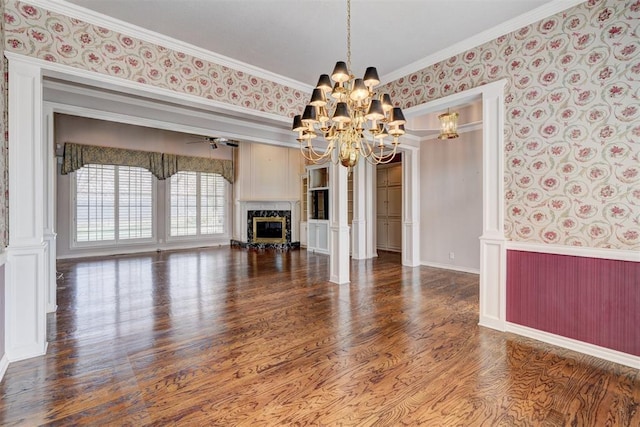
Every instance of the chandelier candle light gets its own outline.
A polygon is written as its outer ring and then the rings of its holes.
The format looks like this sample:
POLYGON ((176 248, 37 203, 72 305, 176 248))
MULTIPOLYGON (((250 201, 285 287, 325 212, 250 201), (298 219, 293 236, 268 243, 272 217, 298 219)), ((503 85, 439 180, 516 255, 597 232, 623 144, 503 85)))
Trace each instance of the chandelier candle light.
POLYGON ((297 132, 302 154, 310 162, 316 164, 323 163, 331 159, 335 148, 337 153, 333 160, 349 168, 356 165, 360 156, 365 157, 371 164, 382 164, 390 162, 395 156, 400 136, 404 134, 405 119, 401 108, 394 107, 388 94, 379 93, 374 89, 380 82, 376 68, 368 66, 363 78, 356 78, 351 73, 351 15, 350 0, 347 0, 347 63, 341 61, 337 62, 331 76, 322 74, 302 115, 296 115, 293 120, 292 130, 297 132), (324 150, 317 151, 312 142, 320 136, 328 144, 324 150), (387 136, 392 138, 390 143, 386 141, 387 136))

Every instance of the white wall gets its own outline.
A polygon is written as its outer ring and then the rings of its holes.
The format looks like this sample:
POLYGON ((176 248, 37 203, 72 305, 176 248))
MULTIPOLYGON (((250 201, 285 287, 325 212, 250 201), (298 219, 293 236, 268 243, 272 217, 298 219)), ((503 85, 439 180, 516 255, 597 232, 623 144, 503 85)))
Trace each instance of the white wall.
POLYGON ((250 201, 295 201, 296 208, 292 214, 292 237, 299 237, 299 219, 301 188, 301 175, 304 171, 303 159, 299 149, 295 149, 265 144, 254 143, 250 144, 242 144, 236 154, 236 177, 234 185, 234 192, 235 212, 233 233, 234 239, 242 241, 244 233, 243 229, 246 225, 246 218, 242 218, 241 204, 250 201))
POLYGON ((158 129, 87 118, 62 114, 55 114, 55 143, 71 142, 90 145, 95 145, 174 154, 222 159, 233 159, 233 149, 220 144, 216 150, 211 150, 207 143, 199 143, 187 144, 187 142, 200 141, 202 138, 195 135, 158 129))
POLYGON ((482 233, 482 130, 476 130, 460 134, 457 139, 443 141, 436 139, 422 142, 420 152, 420 170, 421 212, 420 251, 422 264, 478 272, 480 267, 480 244, 478 239, 482 233), (450 252, 454 252, 454 260, 450 259, 450 252))
MULTIPOLYGON (((60 114, 56 114, 54 126, 54 143, 62 145, 66 142, 161 152, 193 156, 229 159, 233 159, 233 148, 221 145, 215 150, 211 149, 207 143, 186 144, 191 141, 200 141, 200 137, 182 133, 60 114)), ((60 175, 60 166, 58 162, 56 210, 57 258, 123 253, 123 248, 85 249, 71 248, 71 231, 72 211, 70 203, 71 175, 60 175)), ((212 239, 194 241, 190 239, 175 240, 171 242, 166 242, 166 219, 165 201, 166 181, 155 180, 158 200, 155 231, 159 241, 152 244, 135 244, 127 246, 127 252, 221 244, 228 244, 231 233, 231 221, 228 227, 228 235, 212 239)), ((229 203, 231 206, 231 186, 229 186, 229 203)), ((231 208, 229 214, 232 219, 231 208)))
POLYGON ((300 198, 301 184, 300 174, 305 170, 300 150, 270 145, 254 143, 243 145, 238 152, 237 165, 241 174, 237 177, 235 189, 237 200, 287 200, 300 198))

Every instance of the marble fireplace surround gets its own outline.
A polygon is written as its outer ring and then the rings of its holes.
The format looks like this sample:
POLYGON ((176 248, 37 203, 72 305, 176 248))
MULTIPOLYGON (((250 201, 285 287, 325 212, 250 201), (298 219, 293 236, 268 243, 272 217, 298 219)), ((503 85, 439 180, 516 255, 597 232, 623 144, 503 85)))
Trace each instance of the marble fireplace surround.
POLYGON ((278 218, 280 217, 285 218, 285 240, 287 244, 291 242, 291 210, 249 210, 247 213, 247 243, 254 243, 255 237, 253 234, 253 222, 254 218, 278 218))
POLYGON ((300 204, 298 200, 275 200, 263 201, 250 200, 246 201, 240 201, 239 206, 240 209, 239 216, 241 227, 239 240, 231 240, 232 246, 239 246, 249 248, 263 249, 268 248, 284 249, 299 248, 299 227, 300 215, 299 210, 300 204), (286 243, 253 243, 253 217, 284 217, 286 220, 286 243))

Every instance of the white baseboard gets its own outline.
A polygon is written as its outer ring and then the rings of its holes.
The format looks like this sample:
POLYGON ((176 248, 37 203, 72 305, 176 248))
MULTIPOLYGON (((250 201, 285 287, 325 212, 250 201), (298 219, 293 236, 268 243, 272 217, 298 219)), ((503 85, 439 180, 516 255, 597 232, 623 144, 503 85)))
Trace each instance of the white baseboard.
POLYGON ((580 341, 527 327, 508 322, 506 322, 506 331, 571 350, 634 368, 640 370, 640 357, 580 341))
POLYGON ((0 360, 0 382, 2 382, 2 380, 7 369, 9 365, 8 357, 7 357, 6 353, 5 353, 0 360))
POLYGON ((93 257, 102 257, 118 255, 126 255, 159 251, 166 251, 187 249, 210 248, 226 246, 230 246, 228 240, 224 242, 188 242, 180 243, 180 242, 161 245, 142 247, 130 247, 122 246, 115 248, 110 248, 90 250, 84 250, 77 253, 58 254, 56 259, 60 260, 75 259, 93 257))
POLYGON ((478 269, 471 268, 451 265, 422 261, 421 260, 420 265, 430 267, 450 270, 474 274, 480 274, 480 270, 478 269))

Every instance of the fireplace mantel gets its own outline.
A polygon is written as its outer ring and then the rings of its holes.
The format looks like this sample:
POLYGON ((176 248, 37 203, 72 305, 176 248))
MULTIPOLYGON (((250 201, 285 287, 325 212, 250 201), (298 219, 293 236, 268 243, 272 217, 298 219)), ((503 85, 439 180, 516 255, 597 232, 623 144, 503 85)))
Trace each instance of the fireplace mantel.
POLYGON ((237 200, 237 206, 239 213, 239 221, 238 240, 244 242, 248 242, 247 217, 248 211, 256 210, 291 211, 291 242, 295 243, 299 242, 300 202, 298 199, 261 200, 260 200, 253 199, 251 200, 237 200))

